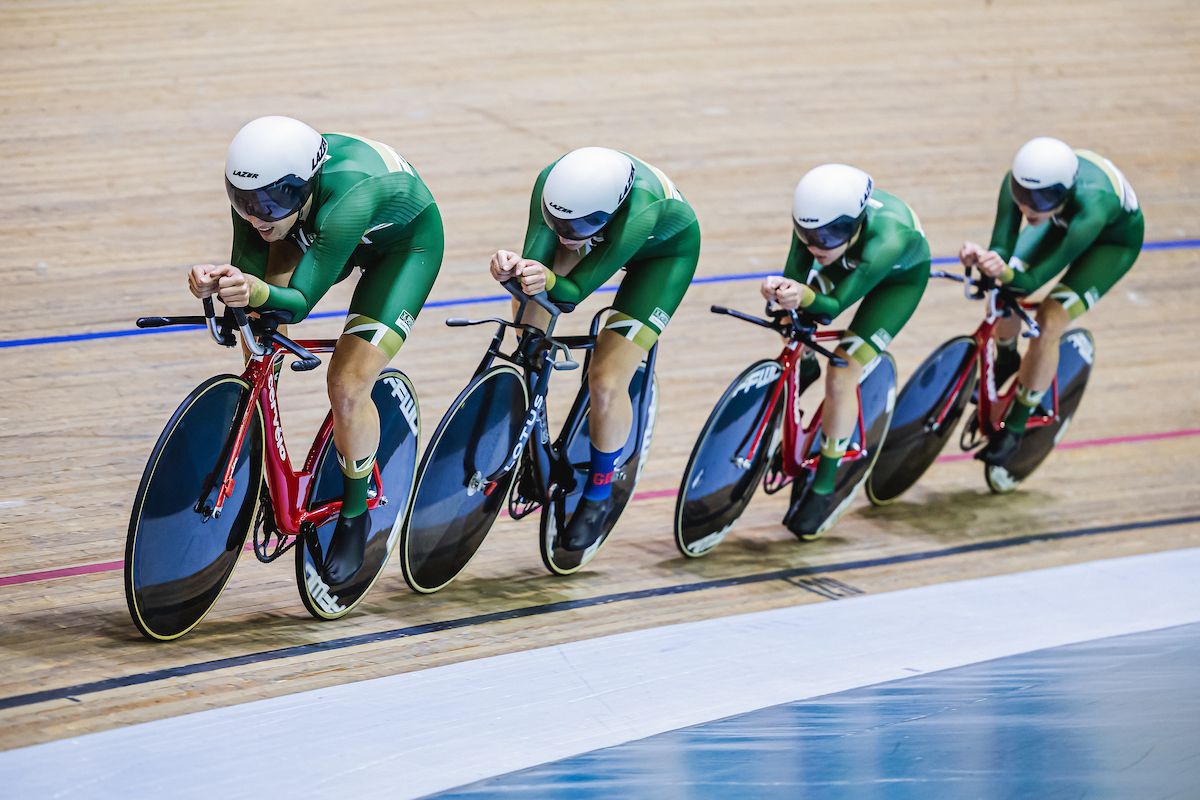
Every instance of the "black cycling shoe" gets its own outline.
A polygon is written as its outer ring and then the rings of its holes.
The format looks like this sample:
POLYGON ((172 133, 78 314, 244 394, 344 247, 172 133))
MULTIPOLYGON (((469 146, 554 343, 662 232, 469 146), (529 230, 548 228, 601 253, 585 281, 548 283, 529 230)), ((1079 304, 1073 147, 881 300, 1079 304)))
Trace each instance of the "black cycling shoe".
POLYGON ((331 585, 339 585, 351 579, 363 565, 366 540, 371 530, 370 512, 367 511, 357 516, 348 518, 339 516, 335 529, 321 567, 322 578, 331 585))
POLYGON ((809 490, 797 504, 790 508, 784 519, 785 526, 802 541, 810 541, 819 537, 818 531, 834 510, 835 497, 832 493, 826 494, 819 494, 809 490))
POLYGON ((797 395, 801 394, 811 385, 819 379, 821 375, 821 369, 820 364, 815 356, 811 357, 803 357, 800 361, 798 378, 797 395))
POLYGON ((1021 362, 1021 357, 1018 351, 1014 348, 998 348, 994 364, 994 374, 995 386, 999 389, 1012 376, 1018 372, 1021 362))
POLYGON ((1018 450, 1023 435, 1015 432, 1005 427, 990 438, 987 445, 976 454, 975 458, 990 466, 1005 466, 1018 450))
POLYGON ((570 551, 584 551, 598 540, 605 532, 605 527, 614 504, 614 500, 611 494, 602 500, 581 499, 570 521, 561 535, 560 543, 563 548, 570 551))

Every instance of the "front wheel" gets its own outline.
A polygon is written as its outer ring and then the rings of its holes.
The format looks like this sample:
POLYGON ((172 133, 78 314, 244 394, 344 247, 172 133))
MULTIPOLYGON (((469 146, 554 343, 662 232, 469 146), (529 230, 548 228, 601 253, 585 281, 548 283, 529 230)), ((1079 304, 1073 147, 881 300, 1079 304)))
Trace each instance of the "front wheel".
POLYGON ((230 454, 236 429, 252 399, 249 383, 233 375, 213 376, 193 390, 171 417, 152 451, 136 493, 127 534, 124 580, 127 603, 134 625, 147 638, 159 642, 179 638, 196 626, 215 604, 231 576, 251 526, 262 485, 263 463, 263 419, 256 407, 238 453, 230 454), (225 502, 219 517, 211 513, 223 472, 231 457, 235 459, 232 493, 225 502))
MULTIPOLYGON (((884 352, 868 365, 860 380, 861 411, 863 420, 863 434, 856 428, 849 447, 865 449, 864 456, 849 462, 844 462, 838 467, 833 493, 832 511, 811 538, 816 538, 832 527, 852 502, 858 491, 867 480, 883 448, 894 413, 896 397, 896 364, 890 353, 884 352)), ((795 509, 811 486, 811 473, 805 478, 797 478, 792 485, 791 508, 795 509)), ((819 425, 813 432, 810 445, 804 456, 809 459, 819 456, 821 429, 819 425)), ((797 443, 798 450, 803 443, 797 443)))
POLYGON ((752 364, 736 377, 719 399, 706 421, 692 450, 677 497, 674 529, 676 546, 685 557, 699 557, 707 554, 720 543, 748 505, 768 465, 774 430, 779 424, 781 403, 764 430, 753 459, 747 462, 745 458, 762 423, 773 390, 782 376, 782 367, 775 360, 765 359, 752 364))
MULTIPOLYGON (((658 391, 657 377, 652 374, 640 443, 636 440, 639 426, 636 416, 622 452, 632 454, 620 467, 611 485, 614 503, 605 525, 604 533, 590 546, 582 551, 566 550, 559 545, 559 521, 570 519, 582 497, 590 467, 591 452, 588 425, 590 403, 585 403, 579 414, 567 423, 573 425, 560 444, 564 459, 569 462, 573 473, 572 480, 561 481, 573 487, 568 490, 565 485, 558 487, 542 510, 539 528, 539 548, 544 566, 555 575, 568 575, 578 571, 594 557, 607 539, 623 510, 632 497, 644 468, 653 436, 657 413, 658 391)), ((643 393, 646 389, 645 373, 646 367, 643 363, 631 381, 630 396, 635 411, 642 408, 643 393)))
POLYGON ((524 380, 517 369, 504 365, 494 367, 474 378, 458 396, 437 427, 417 471, 415 491, 407 520, 401 532, 401 564, 405 581, 418 593, 433 593, 445 587, 459 575, 482 544, 505 502, 515 469, 502 476, 495 487, 482 487, 479 481, 501 467, 517 443, 528 405, 528 395, 524 380))
MULTIPOLYGON (((383 486, 370 485, 370 493, 387 501, 370 511, 371 530, 365 546, 363 564, 347 582, 330 586, 324 580, 308 546, 295 546, 295 564, 298 589, 305 608, 317 619, 332 620, 345 616, 363 599, 381 574, 395 546, 411 497, 419 447, 420 419, 415 389, 407 376, 398 369, 386 369, 377 377, 371 393, 380 421, 380 437, 376 457, 383 486)), ((343 496, 344 482, 331 436, 321 455, 308 505, 311 510, 343 496)), ((321 552, 327 552, 337 521, 336 517, 316 531, 321 552)))
MULTIPOLYGON (((1057 417, 1048 424, 1029 428, 1013 458, 1004 466, 985 465, 985 479, 992 492, 1002 495, 1014 491, 1045 459, 1065 434, 1081 401, 1094 362, 1095 348, 1093 336, 1086 329, 1076 329, 1065 334, 1060 341, 1059 358, 1056 379, 1059 396, 1057 417)), ((1048 416, 1053 412, 1051 392, 1047 392, 1039 408, 1034 411, 1032 417, 1048 416)))
POLYGON ((878 506, 890 504, 912 487, 937 458, 949 439, 971 398, 977 375, 974 364, 978 350, 973 337, 961 336, 945 342, 923 361, 900 392, 888 435, 866 484, 867 495, 871 503, 878 506), (971 371, 954 397, 949 396, 966 369, 971 371), (946 412, 941 422, 935 424, 935 419, 945 408, 946 412))

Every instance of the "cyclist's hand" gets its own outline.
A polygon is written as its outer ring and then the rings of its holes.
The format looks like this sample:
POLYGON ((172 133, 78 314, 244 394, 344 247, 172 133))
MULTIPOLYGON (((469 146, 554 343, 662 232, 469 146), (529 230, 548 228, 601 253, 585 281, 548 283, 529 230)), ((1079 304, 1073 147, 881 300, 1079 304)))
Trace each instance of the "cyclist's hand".
POLYGON ((528 295, 534 295, 546 290, 546 268, 539 262, 527 259, 520 259, 514 270, 514 274, 519 277, 522 290, 528 295))
POLYGON ((188 276, 189 291, 198 299, 203 299, 211 296, 218 291, 218 279, 211 274, 218 267, 210 264, 201 264, 192 266, 188 276))
POLYGON ((984 252, 982 247, 976 243, 968 241, 963 243, 958 255, 960 261, 964 267, 972 268, 977 266, 979 257, 984 252))
POLYGON ((250 295, 250 287, 249 277, 237 268, 231 265, 223 265, 215 269, 209 276, 217 277, 219 286, 218 297, 228 306, 236 308, 248 306, 250 295))
POLYGON ((774 302, 784 309, 793 310, 799 308, 804 295, 807 288, 797 281, 779 276, 767 276, 760 287, 760 291, 765 299, 769 302, 774 302))
POLYGON ((513 252, 505 250, 498 250, 490 259, 489 267, 492 277, 499 282, 506 281, 514 276, 514 271, 517 265, 521 260, 519 255, 513 252))
POLYGON ((979 254, 976 265, 983 274, 991 278, 1000 278, 1007 268, 1007 264, 999 254, 993 251, 984 251, 979 254))

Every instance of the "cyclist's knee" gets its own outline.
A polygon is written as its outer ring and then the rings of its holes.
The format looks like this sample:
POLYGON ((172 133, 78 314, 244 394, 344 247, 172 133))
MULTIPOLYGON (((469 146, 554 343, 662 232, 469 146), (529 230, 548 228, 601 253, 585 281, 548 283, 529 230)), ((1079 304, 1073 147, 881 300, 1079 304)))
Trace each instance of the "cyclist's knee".
POLYGON ((833 353, 845 362, 845 366, 837 366, 830 362, 830 367, 826 373, 826 392, 831 395, 854 391, 864 367, 842 347, 838 347, 833 353))
POLYGON ((1036 317, 1038 324, 1044 332, 1053 333, 1061 333, 1071 321, 1072 316, 1062 303, 1055 299, 1048 299, 1040 304, 1036 317))

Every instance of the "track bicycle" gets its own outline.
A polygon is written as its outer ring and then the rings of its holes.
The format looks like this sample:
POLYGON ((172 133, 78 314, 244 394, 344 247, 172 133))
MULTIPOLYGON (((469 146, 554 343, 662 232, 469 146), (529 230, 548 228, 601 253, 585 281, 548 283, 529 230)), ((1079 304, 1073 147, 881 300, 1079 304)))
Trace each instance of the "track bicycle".
MULTIPOLYGON (((936 460, 970 403, 975 403, 977 412, 968 415, 959 439, 962 451, 973 451, 1003 427, 1003 420, 1016 395, 1016 380, 1003 393, 997 384, 994 340, 997 324, 1003 316, 1015 315, 1025 324, 1024 338, 1040 337, 1040 328, 1028 312, 1038 307, 987 277, 973 278, 969 266, 964 276, 935 270, 930 277, 962 283, 966 299, 985 302, 984 318, 973 334, 955 337, 940 345, 917 369, 899 394, 892 430, 866 487, 872 504, 888 505, 907 491, 936 460)), ((1052 386, 1030 418, 1018 450, 1006 466, 983 465, 988 488, 998 495, 1014 491, 1044 460, 1066 432, 1083 395, 1094 361, 1095 347, 1092 335, 1084 328, 1066 331, 1060 339, 1058 368, 1052 386)))
POLYGON ((600 538, 582 552, 562 548, 560 538, 583 493, 590 461, 588 369, 604 309, 594 316, 587 336, 554 336, 553 331, 560 314, 575 306, 551 302, 545 292, 529 296, 512 280, 502 283, 518 302, 517 321, 531 302, 551 315, 544 328, 500 318, 446 320, 449 327, 496 324, 496 331, 476 371, 438 425, 418 469, 413 502, 401 535, 401 563, 405 579, 416 592, 432 594, 452 582, 474 557, 504 506, 516 520, 541 510, 538 542, 543 565, 553 574, 566 575, 582 569, 602 547, 637 485, 653 434, 658 394, 654 371, 657 347, 652 347, 629 385, 635 420, 612 481, 614 504, 600 538), (556 438, 552 439, 545 404, 553 371, 577 369, 580 365, 570 354, 576 350, 586 352, 580 388, 556 438), (508 354, 501 351, 506 329, 518 331, 518 342, 508 354))
MULTIPOLYGON (((777 332, 786 340, 777 358, 755 361, 739 374, 720 397, 701 430, 686 467, 677 498, 674 529, 676 545, 683 556, 698 557, 708 554, 723 540, 748 505, 759 484, 771 495, 791 484, 793 509, 809 490, 819 457, 822 410, 819 406, 806 423, 799 402, 806 385, 798 373, 804 349, 825 357, 836 367, 847 363, 819 343, 841 340, 844 331, 816 329, 830 321, 828 317, 813 317, 797 311, 778 312, 767 320, 720 306, 711 306, 712 313, 727 315, 777 332)), ((835 483, 833 509, 813 538, 829 529, 850 503, 869 474, 889 429, 895 399, 896 367, 892 356, 884 351, 864 369, 858 388, 858 421, 848 449, 839 466, 835 483)))
POLYGON ((332 439, 332 413, 326 415, 299 471, 291 465, 280 416, 277 383, 284 358, 294 355, 291 370, 304 373, 321 365, 317 353, 332 352, 337 340, 292 340, 276 329, 291 319, 288 313, 267 311, 250 320, 242 309, 231 309, 218 321, 211 298, 206 298, 203 316, 145 317, 136 321, 139 328, 203 324, 217 343, 230 348, 237 344, 236 327, 250 356, 241 375, 219 374, 199 384, 174 412, 150 454, 133 503, 125 550, 125 593, 132 620, 143 636, 158 641, 174 640, 194 628, 213 607, 229 579, 253 527, 253 549, 258 560, 268 564, 294 548, 295 574, 302 603, 312 616, 327 621, 345 616, 360 602, 379 577, 393 549, 410 496, 420 433, 419 409, 413 383, 399 370, 388 368, 377 377, 371 394, 380 416, 380 443, 370 484, 368 504, 372 522, 361 567, 342 584, 328 585, 318 568, 330 542, 341 505, 343 482, 332 439))

